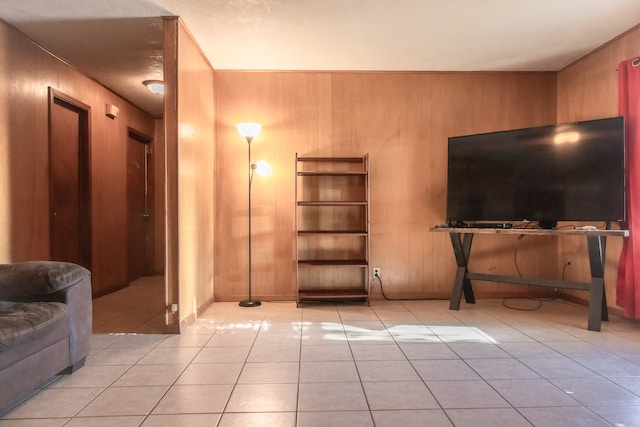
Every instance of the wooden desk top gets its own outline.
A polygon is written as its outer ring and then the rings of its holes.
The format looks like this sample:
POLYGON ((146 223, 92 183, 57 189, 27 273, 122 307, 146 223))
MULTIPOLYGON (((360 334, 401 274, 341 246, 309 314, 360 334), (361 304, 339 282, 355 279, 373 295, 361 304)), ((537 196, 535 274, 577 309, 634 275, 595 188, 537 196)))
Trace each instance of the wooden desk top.
POLYGON ((614 236, 625 237, 629 235, 629 230, 608 230, 604 229, 588 230, 568 228, 564 229, 550 229, 528 228, 491 228, 453 227, 433 227, 428 230, 434 232, 438 232, 459 233, 464 234, 468 233, 483 234, 533 235, 564 236, 572 235, 587 236, 614 236))

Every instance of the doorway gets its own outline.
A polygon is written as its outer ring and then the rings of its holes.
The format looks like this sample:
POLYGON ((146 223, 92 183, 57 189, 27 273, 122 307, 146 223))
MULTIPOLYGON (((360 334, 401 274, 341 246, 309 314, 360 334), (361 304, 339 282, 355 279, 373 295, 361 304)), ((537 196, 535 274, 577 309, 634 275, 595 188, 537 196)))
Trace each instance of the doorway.
POLYGON ((153 164, 150 160, 152 138, 129 127, 127 145, 127 192, 128 244, 128 276, 129 282, 151 274, 153 269, 153 228, 151 210, 153 203, 153 164))
POLYGON ((91 269, 91 219, 89 151, 89 113, 90 107, 51 88, 49 88, 49 131, 50 215, 50 260, 72 262, 91 269))
POLYGON ((163 243, 154 239, 155 220, 162 221, 153 214, 158 211, 154 207, 156 201, 155 191, 153 139, 154 138, 128 126, 126 144, 126 189, 127 235, 126 250, 128 286, 101 296, 93 300, 93 333, 135 333, 154 334, 167 332, 165 317, 165 282, 164 273, 156 267, 155 245, 163 243))

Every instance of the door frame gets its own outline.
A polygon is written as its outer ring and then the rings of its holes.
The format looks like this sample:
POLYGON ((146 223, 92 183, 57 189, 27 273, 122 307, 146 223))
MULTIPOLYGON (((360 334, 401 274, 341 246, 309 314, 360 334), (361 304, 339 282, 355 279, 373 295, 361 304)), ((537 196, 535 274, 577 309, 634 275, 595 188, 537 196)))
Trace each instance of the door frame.
POLYGON ((49 86, 48 91, 49 98, 48 107, 48 159, 49 201, 49 258, 51 258, 53 245, 51 237, 53 226, 53 215, 51 211, 54 193, 53 184, 51 177, 52 169, 51 163, 52 143, 51 129, 52 125, 52 109, 56 104, 74 111, 79 115, 79 132, 78 163, 80 194, 80 228, 79 232, 82 262, 83 266, 90 270, 92 266, 92 231, 91 172, 90 131, 91 126, 90 119, 90 106, 49 86))

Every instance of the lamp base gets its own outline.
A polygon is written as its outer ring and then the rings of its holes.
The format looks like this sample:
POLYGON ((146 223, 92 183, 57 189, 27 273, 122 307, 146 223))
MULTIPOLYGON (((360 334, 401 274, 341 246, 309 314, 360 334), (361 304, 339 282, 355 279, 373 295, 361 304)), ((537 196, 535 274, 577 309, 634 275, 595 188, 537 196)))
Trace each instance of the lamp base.
POLYGON ((239 302, 239 306, 246 307, 256 307, 261 305, 261 303, 259 300, 247 299, 248 300, 243 300, 239 302))

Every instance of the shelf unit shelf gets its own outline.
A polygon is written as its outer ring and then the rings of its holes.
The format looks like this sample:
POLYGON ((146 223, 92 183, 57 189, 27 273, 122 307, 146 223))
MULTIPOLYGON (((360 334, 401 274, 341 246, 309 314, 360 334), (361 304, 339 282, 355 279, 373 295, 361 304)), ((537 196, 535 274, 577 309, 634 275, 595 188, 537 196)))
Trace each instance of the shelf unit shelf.
POLYGON ((298 306, 304 301, 357 300, 369 303, 369 195, 369 154, 359 157, 330 157, 300 156, 296 153, 296 285, 298 306))
POLYGON ((298 230, 298 236, 307 236, 322 235, 326 236, 330 235, 339 236, 368 236, 368 232, 366 230, 352 231, 330 230, 298 230))
POLYGON ((348 299, 368 299, 369 296, 367 292, 360 288, 352 288, 354 289, 326 290, 299 290, 299 297, 303 300, 325 300, 348 299))
POLYGON ((367 266, 367 261, 363 259, 361 260, 298 260, 298 268, 311 267, 324 267, 328 266, 333 267, 363 267, 367 266))
POLYGON ((365 201, 300 201, 297 206, 365 206, 369 204, 365 201))
POLYGON ((306 171, 300 171, 297 176, 315 176, 319 177, 326 176, 359 176, 366 175, 366 173, 355 171, 328 171, 324 172, 306 171))

